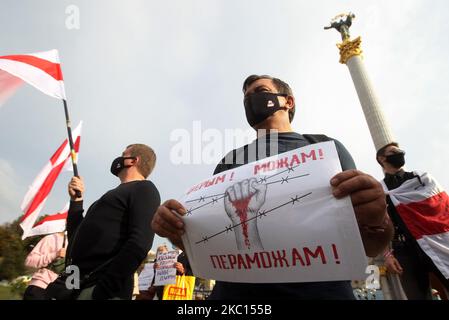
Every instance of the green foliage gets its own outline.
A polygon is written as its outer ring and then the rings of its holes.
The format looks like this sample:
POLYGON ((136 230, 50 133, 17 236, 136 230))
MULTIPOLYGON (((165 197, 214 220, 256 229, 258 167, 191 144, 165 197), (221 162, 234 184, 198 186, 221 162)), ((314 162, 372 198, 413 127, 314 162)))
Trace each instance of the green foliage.
POLYGON ((7 224, 0 227, 0 257, 2 257, 0 268, 0 280, 11 280, 16 277, 23 274, 25 271, 24 261, 26 257, 24 246, 20 238, 20 235, 16 232, 13 224, 7 224))
POLYGON ((10 286, 0 286, 0 300, 20 300, 21 298, 21 296, 13 292, 10 286))
POLYGON ((12 295, 20 298, 21 299, 22 299, 25 291, 31 278, 22 276, 17 278, 12 281, 11 280, 10 287, 11 293, 12 295))
POLYGON ((23 241, 21 239, 22 231, 20 227, 20 218, 12 222, 0 226, 0 280, 11 280, 26 273, 27 271, 24 262, 28 254, 42 237, 36 237, 28 238, 23 241))

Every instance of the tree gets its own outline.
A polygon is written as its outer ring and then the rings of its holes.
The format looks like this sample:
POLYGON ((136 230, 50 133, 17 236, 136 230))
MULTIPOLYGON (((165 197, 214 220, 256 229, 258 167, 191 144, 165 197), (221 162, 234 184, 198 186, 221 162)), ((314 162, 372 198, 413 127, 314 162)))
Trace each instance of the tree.
POLYGON ((19 218, 11 223, 7 223, 0 226, 0 280, 11 280, 19 276, 23 275, 28 271, 24 264, 27 255, 42 237, 42 236, 33 237, 21 240, 22 231, 20 227, 20 218, 19 218))
POLYGON ((12 231, 11 225, 4 226, 0 226, 0 255, 2 258, 2 262, 0 266, 0 280, 10 280, 18 276, 23 274, 25 271, 24 261, 26 257, 23 244, 21 240, 19 235, 12 231))

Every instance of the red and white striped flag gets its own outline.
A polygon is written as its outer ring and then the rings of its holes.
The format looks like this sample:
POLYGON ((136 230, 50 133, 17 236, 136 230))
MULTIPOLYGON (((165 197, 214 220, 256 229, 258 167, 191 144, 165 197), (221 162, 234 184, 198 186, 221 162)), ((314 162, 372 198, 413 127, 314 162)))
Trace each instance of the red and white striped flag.
POLYGON ((44 93, 50 96, 60 99, 66 99, 62 73, 59 60, 58 51, 54 49, 49 51, 29 54, 17 55, 0 56, 0 106, 11 96, 24 81, 28 83, 44 93))
POLYGON ((431 258, 435 265, 445 277, 449 279, 449 197, 447 194, 433 177, 427 173, 423 173, 413 172, 420 177, 421 182, 416 178, 405 181, 400 187, 386 192, 390 197, 399 215, 412 235, 426 254, 431 258))
POLYGON ((64 208, 55 214, 49 215, 44 218, 38 222, 34 224, 33 228, 27 233, 27 237, 50 234, 65 231, 66 227, 66 221, 70 202, 67 202, 64 208))
MULTIPOLYGON (((59 175, 64 168, 70 169, 71 152, 67 138, 52 156, 49 161, 34 180, 23 200, 21 207, 24 214, 20 225, 24 231, 22 239, 29 237, 32 230, 39 215, 56 180, 59 175)), ((74 149, 77 154, 79 150, 82 122, 79 124, 72 133, 72 135, 74 142, 74 149)))

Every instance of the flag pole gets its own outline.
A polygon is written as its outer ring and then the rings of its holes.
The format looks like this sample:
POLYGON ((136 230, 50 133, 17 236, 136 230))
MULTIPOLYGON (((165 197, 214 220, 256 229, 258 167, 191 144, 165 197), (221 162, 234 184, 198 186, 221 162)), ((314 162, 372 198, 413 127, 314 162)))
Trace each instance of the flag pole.
MULTIPOLYGON (((71 124, 68 109, 67 103, 65 99, 62 99, 63 101, 65 116, 66 120, 66 124, 70 149, 70 151, 72 163, 74 175, 75 177, 79 177, 77 164, 76 153, 74 146, 72 135, 71 124)), ((81 197, 82 195, 80 191, 76 189, 76 195, 77 197, 81 197)))

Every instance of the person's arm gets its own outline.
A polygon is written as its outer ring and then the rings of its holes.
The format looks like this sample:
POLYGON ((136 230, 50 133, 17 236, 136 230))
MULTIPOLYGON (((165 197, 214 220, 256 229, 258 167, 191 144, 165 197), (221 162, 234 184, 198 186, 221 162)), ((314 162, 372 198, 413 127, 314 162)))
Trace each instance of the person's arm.
POLYGON ((401 265, 394 255, 394 250, 389 247, 387 247, 384 251, 382 255, 384 259, 384 264, 387 269, 388 272, 392 274, 397 274, 401 275, 403 273, 403 269, 401 265))
POLYGON ((190 263, 187 256, 185 252, 182 252, 178 257, 178 263, 179 261, 182 265, 184 270, 183 274, 184 274, 187 276, 193 276, 193 273, 191 268, 190 263))
MULTIPOLYGON (((184 216, 187 212, 185 208, 181 203, 174 199, 171 199, 164 202, 157 210, 151 222, 151 229, 162 238, 167 238, 175 245, 182 250, 185 251, 182 240, 182 236, 185 232, 184 227, 184 223, 179 216, 184 216)), ((235 151, 231 151, 226 157, 221 160, 214 170, 213 175, 226 171, 228 168, 225 163, 232 156, 234 160, 235 151)))
POLYGON ((377 226, 369 226, 359 225, 360 230, 362 239, 367 256, 371 257, 375 257, 379 254, 383 252, 390 242, 393 237, 394 230, 391 221, 387 215, 384 221, 381 225, 377 226))
POLYGON ((57 258, 58 258, 61 248, 57 248, 56 245, 57 241, 54 239, 55 235, 47 235, 38 242, 34 249, 30 252, 25 261, 25 265, 28 267, 40 269, 46 267, 57 258))
POLYGON ((175 270, 176 268, 176 273, 177 275, 181 275, 185 274, 185 270, 183 264, 179 262, 177 262, 174 264, 175 270))
POLYGON ((366 254, 370 257, 374 257, 381 253, 386 248, 393 237, 394 229, 391 221, 387 213, 385 195, 381 184, 371 176, 357 170, 354 160, 342 143, 334 139, 343 172, 335 176, 331 181, 334 195, 338 198, 350 195, 366 254))
POLYGON ((332 139, 335 143, 340 162, 343 171, 354 169, 357 169, 354 161, 351 155, 344 145, 339 141, 335 139, 332 139))
POLYGON ((371 176, 357 170, 349 170, 338 174, 331 179, 331 183, 333 195, 338 199, 346 196, 350 196, 361 235, 367 257, 374 257, 381 253, 393 238, 394 229, 386 210, 386 203, 384 191, 380 183, 371 176))
POLYGON ((151 229, 157 234, 161 237, 167 238, 175 245, 182 250, 185 251, 182 240, 182 236, 186 230, 184 230, 185 224, 179 216, 184 216, 187 212, 183 205, 173 198, 164 202, 157 210, 152 220, 151 225, 151 229), (174 211, 177 213, 176 215, 174 211))
POLYGON ((83 211, 84 213, 83 205, 83 201, 79 201, 77 202, 71 201, 68 213, 66 225, 67 234, 68 242, 70 243, 76 231, 83 219, 83 211))
POLYGON ((71 241, 74 234, 75 234, 76 230, 83 219, 83 213, 84 211, 83 206, 84 184, 82 178, 78 177, 73 177, 69 183, 68 188, 68 192, 71 200, 70 205, 68 212, 67 222, 66 225, 67 235, 69 242, 71 241), (81 197, 78 198, 76 195, 77 190, 81 192, 81 197))
POLYGON ((148 228, 155 212, 160 203, 160 196, 158 191, 152 183, 145 183, 138 186, 131 196, 128 214, 128 238, 114 259, 109 263, 104 272, 101 273, 98 281, 93 292, 93 299, 106 299, 113 298, 117 293, 121 292, 124 281, 133 274, 140 264, 145 258, 152 245, 154 237, 154 232, 148 228))

